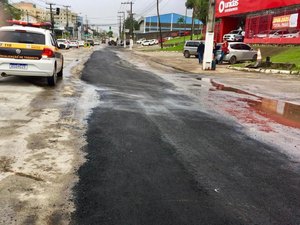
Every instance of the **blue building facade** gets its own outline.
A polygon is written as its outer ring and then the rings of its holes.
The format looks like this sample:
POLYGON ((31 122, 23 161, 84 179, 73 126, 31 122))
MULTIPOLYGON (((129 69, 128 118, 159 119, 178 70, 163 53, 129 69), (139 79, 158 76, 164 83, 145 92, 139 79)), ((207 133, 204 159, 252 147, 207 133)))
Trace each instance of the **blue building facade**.
MULTIPOLYGON (((168 13, 170 14, 166 14, 160 15, 160 19, 162 30, 163 31, 183 31, 191 28, 192 26, 192 18, 190 17, 174 13, 168 13), (181 22, 180 24, 179 20, 182 18, 183 19, 183 23, 181 22)), ((157 32, 159 28, 158 21, 158 16, 148 16, 150 17, 145 17, 142 25, 141 30, 143 30, 143 33, 153 32, 157 32)), ((203 23, 199 20, 194 18, 195 30, 201 30, 202 28, 203 23)))

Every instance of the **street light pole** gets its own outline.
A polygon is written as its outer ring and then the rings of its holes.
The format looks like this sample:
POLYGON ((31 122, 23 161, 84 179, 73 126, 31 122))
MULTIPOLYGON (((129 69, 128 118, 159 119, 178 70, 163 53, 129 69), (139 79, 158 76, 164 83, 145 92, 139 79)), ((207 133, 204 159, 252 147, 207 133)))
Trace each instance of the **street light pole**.
POLYGON ((51 23, 51 28, 53 34, 54 32, 54 18, 52 8, 52 6, 56 5, 52 3, 45 3, 51 7, 47 9, 50 9, 50 13, 51 23))

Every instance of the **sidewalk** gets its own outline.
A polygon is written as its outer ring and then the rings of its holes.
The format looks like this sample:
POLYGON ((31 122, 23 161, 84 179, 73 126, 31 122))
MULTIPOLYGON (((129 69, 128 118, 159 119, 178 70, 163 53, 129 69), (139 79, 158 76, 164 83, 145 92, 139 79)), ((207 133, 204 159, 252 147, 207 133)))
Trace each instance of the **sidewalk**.
POLYGON ((217 65, 217 69, 214 71, 206 71, 202 70, 202 66, 198 64, 198 60, 194 57, 188 58, 184 58, 182 53, 176 52, 162 52, 158 51, 154 52, 148 52, 134 51, 135 54, 145 57, 157 63, 174 68, 175 69, 197 75, 203 75, 212 79, 215 83, 238 89, 258 96, 296 104, 300 104, 300 75, 272 74, 265 74, 261 73, 245 72, 228 69, 228 65, 217 65))

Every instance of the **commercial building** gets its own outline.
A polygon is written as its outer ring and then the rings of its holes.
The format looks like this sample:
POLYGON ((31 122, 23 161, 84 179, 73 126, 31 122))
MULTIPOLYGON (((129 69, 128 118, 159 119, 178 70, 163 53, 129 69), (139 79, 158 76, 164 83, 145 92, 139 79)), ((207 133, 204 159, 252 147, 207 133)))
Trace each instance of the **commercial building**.
MULTIPOLYGON (((189 34, 192 28, 192 18, 187 16, 174 13, 167 13, 169 14, 164 14, 160 15, 161 28, 163 33, 163 36, 177 36, 184 33, 185 32, 189 34)), ((150 16, 146 17, 142 17, 139 21, 140 29, 139 31, 135 31, 135 34, 139 37, 145 37, 143 36, 150 37, 156 37, 158 32, 159 32, 159 25, 158 16, 150 16)), ((203 25, 201 21, 197 19, 194 19, 194 25, 195 33, 201 33, 203 25)))
POLYGON ((245 30, 245 37, 244 41, 248 43, 286 44, 300 44, 300 36, 298 31, 300 30, 300 19, 299 15, 300 9, 300 0, 280 0, 264 1, 242 0, 216 0, 216 16, 217 20, 215 30, 215 39, 218 41, 222 41, 222 36, 232 30, 241 29, 245 30))
POLYGON ((21 17, 21 21, 33 22, 37 22, 50 21, 50 13, 49 13, 44 9, 38 7, 34 4, 30 2, 26 2, 22 1, 17 3, 11 4, 15 7, 21 10, 22 12, 21 17))
MULTIPOLYGON (((50 11, 43 8, 40 8, 36 6, 36 4, 30 2, 20 1, 22 2, 14 3, 13 6, 21 10, 22 12, 21 19, 22 21, 35 22, 39 22, 50 21, 50 11)), ((68 11, 64 8, 60 8, 59 10, 59 14, 56 14, 56 8, 53 8, 54 23, 55 30, 62 33, 67 31, 66 29, 68 24, 68 30, 72 35, 76 29, 77 31, 77 22, 81 21, 82 23, 82 17, 77 17, 79 16, 75 13, 69 10, 68 11)))

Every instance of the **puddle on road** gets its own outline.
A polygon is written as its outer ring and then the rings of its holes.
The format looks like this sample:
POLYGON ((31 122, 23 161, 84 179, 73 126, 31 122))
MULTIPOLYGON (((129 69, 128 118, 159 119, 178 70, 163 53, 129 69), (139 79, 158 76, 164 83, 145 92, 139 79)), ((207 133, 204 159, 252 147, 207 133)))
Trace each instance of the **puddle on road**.
POLYGON ((211 80, 211 84, 218 90, 233 92, 250 96, 256 97, 258 99, 256 100, 245 98, 240 98, 236 100, 246 102, 250 108, 260 115, 276 122, 283 125, 290 127, 296 128, 300 128, 300 105, 295 104, 287 102, 265 98, 260 97, 242 90, 235 88, 225 86, 217 83, 211 80))

